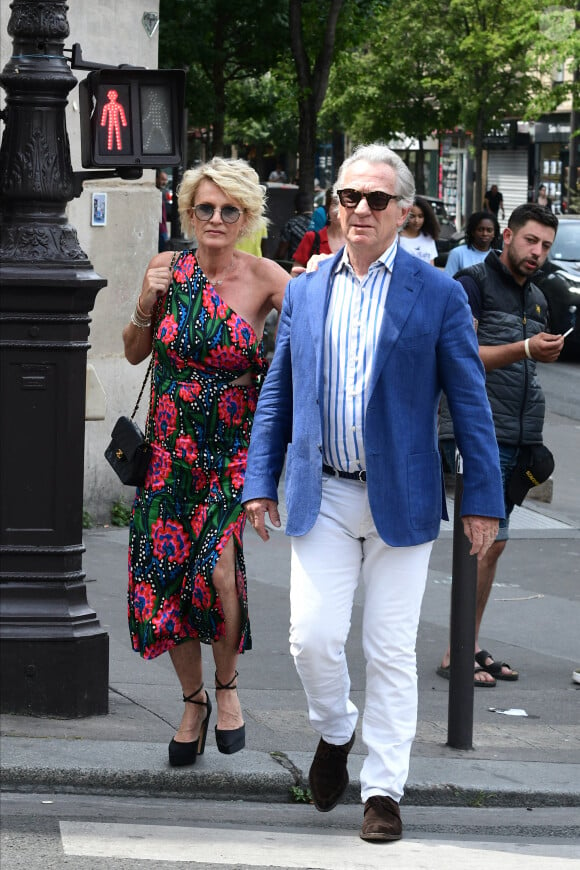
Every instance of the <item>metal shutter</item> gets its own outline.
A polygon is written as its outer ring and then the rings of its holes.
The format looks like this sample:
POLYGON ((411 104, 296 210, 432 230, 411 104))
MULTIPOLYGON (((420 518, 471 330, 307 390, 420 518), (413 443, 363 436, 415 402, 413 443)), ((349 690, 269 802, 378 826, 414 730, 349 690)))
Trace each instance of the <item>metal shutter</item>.
POLYGON ((510 215, 514 208, 527 202, 528 198, 528 154, 526 149, 514 150, 504 150, 500 149, 488 151, 488 159, 487 178, 484 192, 488 190, 492 184, 497 184, 503 198, 506 220, 501 221, 501 211, 499 216, 501 227, 505 226, 510 215))

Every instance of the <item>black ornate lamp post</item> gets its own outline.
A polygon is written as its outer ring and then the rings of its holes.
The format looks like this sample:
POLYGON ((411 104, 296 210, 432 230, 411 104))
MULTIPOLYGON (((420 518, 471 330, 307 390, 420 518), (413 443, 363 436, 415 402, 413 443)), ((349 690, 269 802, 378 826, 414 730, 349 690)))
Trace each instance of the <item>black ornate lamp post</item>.
POLYGON ((0 151, 0 428, 1 436, 0 463, 2 508, 0 518, 0 667, 2 712, 77 717, 108 712, 108 636, 87 603, 82 564, 82 522, 84 447, 85 378, 89 325, 96 294, 107 282, 94 271, 65 215, 66 203, 74 198, 74 183, 65 118, 66 97, 76 82, 62 52, 69 31, 64 0, 14 0, 7 31, 13 39, 13 54, 0 76, 0 83, 6 92, 5 128, 0 151))

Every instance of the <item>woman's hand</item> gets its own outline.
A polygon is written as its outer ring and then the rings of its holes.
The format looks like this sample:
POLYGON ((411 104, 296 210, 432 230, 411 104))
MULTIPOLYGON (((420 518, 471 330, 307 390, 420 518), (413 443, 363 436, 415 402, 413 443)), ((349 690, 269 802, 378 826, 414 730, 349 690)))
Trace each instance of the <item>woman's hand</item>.
POLYGON ((145 316, 150 317, 159 299, 163 297, 167 293, 171 279, 172 273, 170 266, 150 266, 147 270, 144 277, 141 292, 139 298, 139 307, 145 316))

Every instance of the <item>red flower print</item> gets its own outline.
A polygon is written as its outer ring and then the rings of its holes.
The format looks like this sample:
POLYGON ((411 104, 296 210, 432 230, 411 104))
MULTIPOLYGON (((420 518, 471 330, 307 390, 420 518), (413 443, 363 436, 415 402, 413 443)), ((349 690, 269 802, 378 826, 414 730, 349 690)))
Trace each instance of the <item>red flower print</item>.
POLYGON ((202 389, 201 384, 197 381, 193 381, 181 384, 179 388, 179 395, 184 401, 193 402, 201 393, 202 389))
POLYGON ((191 521, 191 528, 193 537, 197 539, 200 535, 207 519, 207 509, 206 505, 202 504, 196 507, 193 513, 191 521))
POLYGON ((186 535, 183 526, 178 522, 174 520, 168 520, 165 522, 160 518, 151 526, 151 531, 153 542, 153 550, 154 556, 160 560, 166 559, 171 562, 179 564, 183 564, 189 555, 191 546, 189 538, 186 535))
POLYGON ((229 464, 226 470, 226 474, 231 480, 232 486, 235 491, 243 487, 246 465, 247 451, 244 447, 238 453, 236 457, 229 464))
POLYGON ((152 456, 147 472, 144 488, 156 491, 162 490, 171 471, 171 459, 167 451, 163 450, 153 445, 152 456))
POLYGON ((193 484, 196 492, 199 492, 204 489, 207 485, 207 475, 201 469, 197 468, 192 468, 192 474, 193 484))
POLYGON ((181 630, 181 613, 178 605, 179 599, 174 597, 164 601, 162 607, 151 621, 159 635, 175 635, 181 630))
POLYGON ((181 257, 174 271, 174 278, 178 283, 182 284, 186 282, 187 278, 190 278, 193 273, 195 261, 191 254, 187 254, 181 257))
POLYGON ((236 348, 220 346, 215 348, 210 349, 207 354, 207 365, 219 369, 225 369, 231 371, 239 370, 241 371, 247 369, 248 365, 248 361, 236 348))
POLYGON ((157 333, 157 339, 161 340, 164 344, 169 345, 177 335, 178 331, 178 326, 173 315, 168 313, 163 319, 159 325, 157 333))
POLYGON ((168 395, 164 394, 159 401, 156 413, 155 426, 155 432, 158 438, 165 438, 172 434, 176 430, 177 410, 172 400, 168 395))
POLYGON ((181 357, 173 350, 170 347, 167 351, 167 357, 172 364, 180 371, 186 368, 187 362, 181 357))
POLYGON ((246 395, 246 399, 248 412, 252 415, 255 413, 257 405, 258 392, 255 388, 247 391, 246 395))
POLYGON ((219 477, 216 472, 212 470, 210 473, 209 490, 209 498, 213 497, 215 499, 221 497, 222 491, 219 477))
POLYGON ((204 288, 202 296, 203 304, 211 318, 213 319, 217 318, 221 320, 225 320, 228 311, 228 307, 217 293, 211 284, 207 284, 204 288))
POLYGON ((208 588, 206 579, 202 574, 198 573, 195 578, 192 591, 192 601, 196 603, 201 609, 206 609, 210 607, 211 603, 211 594, 208 588))
POLYGON ((225 422, 228 427, 233 426, 237 426, 242 422, 244 413, 245 403, 245 398, 244 391, 237 387, 232 387, 220 397, 218 408, 218 417, 225 422))
POLYGON ((154 612, 155 599, 155 595, 151 587, 148 583, 138 583, 134 589, 133 594, 133 601, 136 619, 142 622, 144 622, 151 618, 154 612))
POLYGON ((255 340, 255 335, 253 330, 247 322, 237 314, 233 313, 227 321, 227 326, 231 335, 232 343, 236 343, 242 346, 251 346, 255 340))
MULTIPOLYGON (((144 660, 150 660, 155 658, 175 646, 175 641, 170 637, 166 637, 156 640, 144 649, 143 654, 144 660)), ((134 649, 139 652, 141 648, 138 639, 134 639, 133 644, 134 649)))
POLYGON ((198 449, 197 445, 191 436, 185 435, 181 435, 176 439, 175 450, 178 457, 190 463, 194 462, 198 454, 198 449))

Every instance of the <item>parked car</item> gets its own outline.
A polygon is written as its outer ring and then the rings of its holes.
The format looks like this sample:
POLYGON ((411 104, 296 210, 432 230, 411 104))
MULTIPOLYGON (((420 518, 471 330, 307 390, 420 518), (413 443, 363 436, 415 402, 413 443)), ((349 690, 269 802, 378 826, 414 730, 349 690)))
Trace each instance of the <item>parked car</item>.
MULTIPOLYGON (((558 216, 559 226, 554 243, 541 271, 536 274, 534 281, 544 293, 548 302, 550 317, 550 331, 555 334, 563 334, 574 326, 574 332, 566 338, 563 357, 576 356, 580 354, 580 324, 577 320, 577 315, 580 308, 580 215, 568 214, 558 216)), ((449 250, 459 244, 465 244, 464 232, 460 231, 451 237, 449 250)), ((435 262, 435 266, 444 267, 449 251, 441 253, 435 262)))
POLYGON ((574 327, 574 332, 566 338, 563 356, 576 356, 580 354, 580 324, 576 318, 580 307, 580 214, 567 214, 558 216, 559 225, 555 240, 540 274, 534 280, 547 297, 550 313, 551 332, 564 334, 570 327, 574 327))

